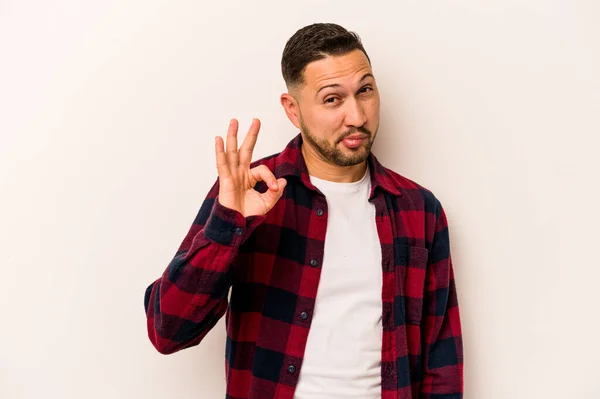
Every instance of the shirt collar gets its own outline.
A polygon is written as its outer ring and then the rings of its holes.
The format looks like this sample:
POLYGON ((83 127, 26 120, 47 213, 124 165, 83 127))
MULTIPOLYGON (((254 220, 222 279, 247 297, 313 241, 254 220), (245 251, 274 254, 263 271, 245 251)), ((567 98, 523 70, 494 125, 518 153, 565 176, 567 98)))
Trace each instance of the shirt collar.
MULTIPOLYGON (((313 190, 317 190, 311 182, 303 155, 302 156, 301 148, 303 141, 300 133, 290 141, 283 151, 276 156, 276 162, 274 174, 276 178, 293 176, 301 180, 306 187, 313 190)), ((373 194, 378 187, 393 195, 400 196, 403 195, 398 189, 388 171, 377 159, 371 152, 367 160, 370 170, 371 185, 373 194)))

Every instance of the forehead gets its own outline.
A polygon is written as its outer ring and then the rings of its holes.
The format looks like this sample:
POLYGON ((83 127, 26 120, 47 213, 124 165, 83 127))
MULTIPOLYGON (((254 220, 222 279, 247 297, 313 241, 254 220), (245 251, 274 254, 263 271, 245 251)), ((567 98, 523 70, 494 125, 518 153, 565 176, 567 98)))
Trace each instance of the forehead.
POLYGON ((306 66, 304 73, 304 79, 306 88, 317 89, 322 86, 334 83, 340 84, 351 83, 362 78, 367 73, 372 73, 371 67, 365 54, 360 50, 351 51, 353 52, 338 56, 327 56, 326 58, 312 62, 306 66))

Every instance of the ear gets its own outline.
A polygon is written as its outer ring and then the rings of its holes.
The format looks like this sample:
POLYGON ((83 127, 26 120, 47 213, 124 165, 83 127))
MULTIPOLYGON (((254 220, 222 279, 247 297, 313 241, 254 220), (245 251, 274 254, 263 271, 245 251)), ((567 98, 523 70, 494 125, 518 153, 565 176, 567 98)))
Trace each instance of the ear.
POLYGON ((299 105, 297 101, 291 94, 287 93, 283 93, 280 98, 280 102, 284 109, 288 118, 296 128, 300 129, 299 110, 299 105))

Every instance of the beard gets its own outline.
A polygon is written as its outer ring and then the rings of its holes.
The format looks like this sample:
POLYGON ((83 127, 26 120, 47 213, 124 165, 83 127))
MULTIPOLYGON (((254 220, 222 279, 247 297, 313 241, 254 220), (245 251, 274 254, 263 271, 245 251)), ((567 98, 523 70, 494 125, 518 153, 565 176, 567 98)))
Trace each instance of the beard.
POLYGON ((300 125, 306 141, 327 161, 332 164, 343 167, 356 165, 366 161, 371 151, 375 135, 365 127, 353 128, 340 135, 335 141, 333 145, 325 139, 321 139, 313 135, 303 121, 302 117, 300 117, 300 125), (358 148, 352 149, 345 147, 347 151, 344 151, 337 146, 348 136, 358 132, 367 136, 363 142, 358 148))

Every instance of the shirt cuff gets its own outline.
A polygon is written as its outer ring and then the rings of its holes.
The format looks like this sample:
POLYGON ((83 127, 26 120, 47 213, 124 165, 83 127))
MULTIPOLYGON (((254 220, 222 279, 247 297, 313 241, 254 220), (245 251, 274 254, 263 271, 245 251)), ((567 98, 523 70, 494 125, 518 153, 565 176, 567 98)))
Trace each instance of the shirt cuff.
POLYGON ((240 212, 226 207, 220 204, 217 197, 215 199, 211 213, 204 228, 204 235, 210 240, 223 245, 230 246, 238 246, 245 242, 254 230, 267 216, 263 215, 250 216, 245 218, 240 212))

